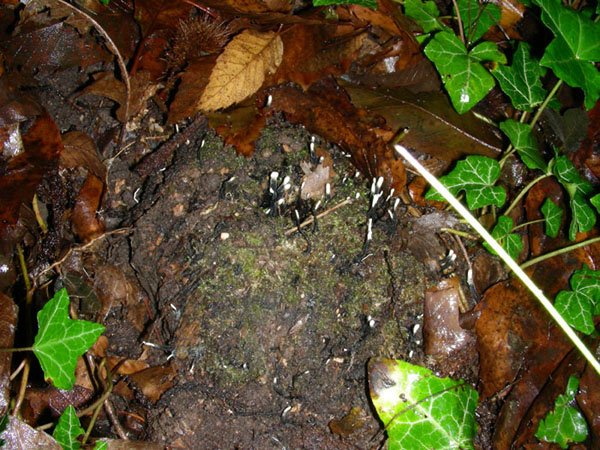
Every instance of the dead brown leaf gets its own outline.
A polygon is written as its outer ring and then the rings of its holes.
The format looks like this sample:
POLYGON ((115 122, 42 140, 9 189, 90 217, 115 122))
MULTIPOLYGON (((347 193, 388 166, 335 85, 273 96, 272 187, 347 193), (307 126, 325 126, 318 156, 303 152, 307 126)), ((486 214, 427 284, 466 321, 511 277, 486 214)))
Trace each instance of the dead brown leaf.
POLYGON ((129 378, 141 391, 147 399, 154 403, 156 403, 164 392, 169 389, 174 385, 173 380, 176 375, 176 371, 171 364, 167 366, 160 366, 152 367, 130 375, 129 378))
POLYGON ((188 17, 193 7, 190 3, 183 0, 174 0, 167 2, 160 0, 134 0, 135 8, 135 19, 139 24, 142 31, 142 36, 145 38, 157 31, 165 29, 169 29, 173 30, 178 26, 180 21, 188 17))
POLYGON ((105 228, 103 220, 98 214, 104 189, 104 184, 102 180, 90 172, 79 192, 72 212, 71 219, 75 232, 83 242, 88 242, 102 234, 105 228))
MULTIPOLYGON (((10 297, 0 291, 0 347, 7 348, 13 347, 17 322, 18 308, 10 297)), ((10 403, 10 378, 11 371, 12 353, 7 352, 0 354, 0 416, 7 413, 10 403)))
POLYGON ((501 152, 501 141, 492 131, 490 127, 470 113, 460 115, 453 109, 446 96, 440 93, 426 92, 415 94, 401 88, 375 90, 346 83, 342 84, 350 96, 355 107, 367 109, 370 114, 382 116, 388 126, 394 132, 406 130, 406 135, 402 140, 403 145, 414 148, 419 151, 447 161, 453 161, 465 155, 477 154, 494 158, 501 152))
POLYGON ((266 75, 273 73, 281 63, 284 47, 280 36, 273 32, 262 33, 252 30, 246 30, 234 38, 226 47, 222 54, 218 57, 206 87, 198 103, 198 109, 213 110, 225 108, 243 100, 256 92, 263 84, 266 75))
POLYGON ((347 415, 338 420, 336 419, 330 421, 329 427, 334 434, 344 437, 347 437, 361 428, 365 425, 366 417, 367 417, 364 411, 359 407, 353 407, 347 415))
POLYGON ((85 168, 100 179, 105 179, 106 168, 101 160, 94 140, 86 133, 79 131, 71 131, 62 136, 64 149, 60 157, 60 167, 68 169, 79 167, 85 168))
POLYGON ((215 112, 206 114, 210 124, 224 140, 226 144, 233 145, 238 153, 248 157, 252 156, 254 149, 254 143, 259 136, 266 123, 266 118, 263 110, 259 110, 253 101, 249 106, 244 102, 233 109, 228 110, 227 113, 221 113, 215 112))
POLYGON ((8 424, 5 431, 1 434, 1 438, 5 441, 6 448, 15 449, 33 449, 35 448, 47 450, 61 450, 62 448, 50 435, 43 431, 38 431, 15 417, 10 416, 8 424))

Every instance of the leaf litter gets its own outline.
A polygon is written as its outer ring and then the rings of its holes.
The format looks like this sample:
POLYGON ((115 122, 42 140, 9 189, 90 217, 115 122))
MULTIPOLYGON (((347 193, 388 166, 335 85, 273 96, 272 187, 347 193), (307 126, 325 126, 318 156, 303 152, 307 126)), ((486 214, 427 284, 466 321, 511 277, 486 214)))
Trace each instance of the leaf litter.
MULTIPOLYGON (((564 368, 570 347, 519 287, 487 261, 478 266, 477 291, 483 295, 469 322, 461 323, 454 300, 470 290, 464 279, 457 288, 440 291, 440 305, 451 307, 440 326, 430 314, 422 318, 425 285, 438 285, 452 252, 462 254, 461 246, 434 226, 404 225, 397 217, 429 213, 423 190, 387 145, 399 133, 433 165, 450 166, 462 155, 498 156, 501 139, 469 113, 457 115, 446 98, 419 78, 433 78, 410 27, 395 3, 380 0, 376 11, 356 5, 331 7, 329 18, 310 8, 300 14, 288 1, 203 2, 197 15, 186 1, 166 6, 147 0, 138 0, 133 11, 117 2, 93 8, 123 56, 134 60, 128 86, 109 71, 91 69, 96 62, 108 60, 84 17, 51 3, 48 17, 29 35, 22 26, 1 48, 9 56, 12 46, 25 42, 23 59, 8 58, 8 70, 25 86, 38 88, 56 73, 61 82, 38 96, 45 110, 17 88, 7 109, 2 109, 2 122, 23 134, 24 149, 1 154, 9 169, 1 177, 11 189, 2 205, 2 233, 7 242, 23 242, 33 274, 49 275, 44 267, 55 261, 86 317, 106 325, 111 370, 128 377, 120 380, 121 401, 139 412, 145 439, 194 446, 208 430, 253 429, 253 442, 226 436, 231 445, 283 442, 292 447, 318 441, 333 447, 363 443, 378 429, 363 393, 365 362, 371 357, 386 356, 440 369, 461 343, 470 343, 451 371, 478 386, 483 399, 502 396, 495 436, 478 436, 504 445, 536 439, 523 431, 529 406, 542 396, 545 379, 564 368), (284 195, 278 218, 267 217, 259 204, 273 172, 290 179, 293 193, 303 184, 310 196, 284 195), (250 160, 240 159, 201 126, 197 135, 175 144, 168 136, 200 111, 223 139, 250 160), (178 34, 207 33, 206 28, 222 32, 220 43, 190 52, 169 45, 178 34), (31 52, 35 45, 45 45, 42 35, 65 43, 51 61, 31 52), (337 146, 315 156, 310 148, 314 137, 300 127, 337 146), (142 179, 130 169, 163 143, 161 158, 146 159, 142 179), (106 77, 108 85, 76 77, 70 66, 106 77), (128 121, 130 147, 114 148, 119 128, 128 121), (93 123, 74 145, 62 131, 82 129, 80 123, 93 123), (130 228, 131 240, 104 234, 120 226, 130 228), (393 189, 403 200, 395 206, 393 196, 379 204, 375 198, 393 189), (367 189, 381 175, 386 192, 367 189), (50 224, 49 235, 34 230, 41 220, 50 224), (408 180, 418 206, 411 206, 405 188, 408 180), (191 30, 198 19, 216 26, 191 30), (286 152, 286 134, 299 144, 286 152), (473 332, 481 361, 473 357, 473 332), (348 84, 347 79, 362 80, 369 86, 348 84), (426 240, 427 233, 435 233, 436 246, 426 240), (284 231, 297 228, 291 238, 282 238, 284 231), (59 259, 65 245, 75 249, 59 259), (169 50, 178 60, 161 59, 169 50), (447 341, 442 333, 452 333, 457 340, 447 341), (313 219, 313 230, 299 224, 313 219), (357 179, 349 161, 362 173, 357 179), (316 221, 318 207, 327 212, 316 221), (53 25, 49 18, 68 19, 53 25)), ((593 233, 589 206, 581 196, 591 188, 577 172, 586 163, 594 174, 594 125, 571 132, 564 127, 573 114, 549 115, 548 126, 576 164, 560 158, 554 170, 569 195, 548 180, 553 205, 570 205, 575 218, 567 231, 564 218, 549 204, 546 219, 515 235, 510 225, 498 231, 517 253, 528 252, 535 256, 562 245, 577 232, 593 233), (553 242, 543 232, 543 227, 553 227, 553 242)), ((573 297, 584 295, 576 270, 586 263, 594 270, 595 246, 533 268, 534 278, 555 293, 573 287, 573 297)), ((483 21, 464 24, 473 46, 463 50, 476 75, 480 61, 501 61, 501 56, 475 43, 487 26, 483 21)), ((503 127, 529 168, 546 168, 530 134, 503 127)), ((577 401, 597 436, 593 419, 596 379, 583 369, 577 401)), ((524 44, 511 65, 493 74, 510 85, 530 63, 524 44)), ((516 213, 540 220, 544 194, 536 185, 516 213)), ((501 1, 502 22, 509 35, 518 35, 517 26, 505 17, 506 10, 522 10, 522 5, 501 1)), ((580 56, 587 71, 592 54, 582 53, 567 35, 567 49, 580 56)), ((593 77, 583 85, 587 107, 594 101, 593 77)), ((541 90, 531 79, 532 91, 522 104, 539 102, 541 90)), ((555 406, 550 399, 539 406, 536 421, 555 406)), ((556 71, 560 65, 549 52, 542 61, 556 71)), ((438 13, 428 7, 426 20, 435 29, 438 13)), ((470 90, 452 103, 473 103, 470 90)), ((462 257, 453 271, 467 272, 462 257)), ((31 7, 31 18, 46 14, 31 7)), ((539 1, 546 14, 553 6, 539 1)), ((513 198, 516 182, 505 194, 513 198)), ((102 425, 118 427, 106 417, 102 425)), ((553 392, 566 392, 558 382, 553 392)))

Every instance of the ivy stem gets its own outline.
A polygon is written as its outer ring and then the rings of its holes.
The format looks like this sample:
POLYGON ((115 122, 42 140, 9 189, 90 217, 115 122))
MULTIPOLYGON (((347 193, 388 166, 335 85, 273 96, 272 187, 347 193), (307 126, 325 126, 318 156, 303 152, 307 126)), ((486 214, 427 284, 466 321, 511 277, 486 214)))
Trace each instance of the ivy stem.
POLYGON ((476 241, 479 240, 479 237, 469 233, 455 229, 442 227, 439 231, 448 233, 463 237, 463 238, 476 241))
POLYGON ((533 180, 525 186, 517 196, 506 210, 503 215, 508 215, 520 201, 529 190, 538 182, 543 179, 552 175, 553 174, 546 173, 533 180))
POLYGON ((545 222, 546 219, 539 219, 535 220, 531 220, 533 221, 526 222, 514 227, 511 231, 515 231, 519 229, 527 226, 530 225, 542 222, 545 222))
POLYGON ((525 269, 544 260, 549 259, 558 255, 569 252, 584 246, 600 241, 600 237, 594 238, 577 243, 570 246, 564 247, 545 254, 539 256, 523 263, 520 267, 523 269, 525 269))
POLYGON ((15 348, 11 348, 13 347, 9 348, 0 348, 0 353, 15 352, 33 351, 34 350, 33 347, 15 348))
POLYGON ((463 23, 461 18, 459 9, 458 8, 457 0, 452 0, 453 5, 456 12, 457 22, 458 22, 459 32, 460 38, 464 45, 467 46, 467 44, 465 40, 464 29, 463 23))
POLYGON ((14 409, 12 415, 14 417, 18 417, 21 406, 24 399, 28 383, 28 379, 30 368, 30 361, 28 356, 25 360, 25 364, 23 370, 19 392, 16 399, 14 409))
POLYGON ((546 107, 550 101, 554 96, 562 84, 564 80, 560 79, 558 81, 547 96, 544 101, 537 110, 530 124, 532 130, 534 126, 546 107))

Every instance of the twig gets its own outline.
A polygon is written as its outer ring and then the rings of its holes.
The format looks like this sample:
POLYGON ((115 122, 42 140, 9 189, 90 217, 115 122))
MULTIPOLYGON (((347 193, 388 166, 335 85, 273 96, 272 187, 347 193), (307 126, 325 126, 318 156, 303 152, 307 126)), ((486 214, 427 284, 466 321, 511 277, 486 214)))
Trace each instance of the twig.
MULTIPOLYGON (((316 216, 318 220, 323 217, 345 205, 351 203, 352 199, 348 198, 340 203, 324 211, 316 216)), ((285 232, 285 236, 288 236, 314 222, 314 215, 297 226, 295 226, 285 232)))
POLYGON ((25 396, 25 392, 27 388, 28 383, 28 379, 30 368, 30 360, 29 362, 30 355, 28 355, 25 360, 25 364, 23 370, 23 374, 21 378, 21 382, 19 391, 18 395, 16 399, 15 406, 12 415, 13 417, 17 417, 23 401, 25 396))

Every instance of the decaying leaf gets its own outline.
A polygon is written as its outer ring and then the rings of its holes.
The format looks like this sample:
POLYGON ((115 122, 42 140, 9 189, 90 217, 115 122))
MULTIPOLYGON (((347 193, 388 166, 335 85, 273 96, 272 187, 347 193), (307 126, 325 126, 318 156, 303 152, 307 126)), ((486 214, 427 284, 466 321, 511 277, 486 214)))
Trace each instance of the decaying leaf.
MULTIPOLYGON (((0 347, 9 348, 13 346, 17 321, 18 308, 11 298, 0 292, 0 347)), ((10 404, 10 379, 12 354, 8 352, 0 354, 0 417, 8 412, 8 408, 10 404)))
POLYGON ((97 237, 104 232, 104 222, 98 215, 98 211, 101 204, 102 195, 104 190, 104 184, 102 180, 90 172, 80 190, 74 206, 71 218, 76 233, 83 242, 88 242, 97 237))
POLYGON ((86 169, 102 180, 105 176, 106 168, 101 160, 94 140, 86 133, 79 131, 72 131, 62 135, 64 150, 61 154, 60 159, 60 167, 69 169, 70 168, 81 167, 86 169))
POLYGON ((167 390, 171 388, 174 384, 172 380, 176 375, 176 371, 172 365, 166 366, 158 366, 149 368, 135 373, 129 376, 130 380, 136 384, 136 385, 152 403, 156 403, 162 394, 167 390))
POLYGON ((43 431, 36 430, 27 424, 17 418, 11 416, 6 429, 0 436, 6 443, 6 448, 17 449, 25 449, 42 448, 46 450, 62 450, 62 448, 55 439, 43 431))
POLYGON ((274 72, 282 61, 283 49, 283 43, 280 36, 273 32, 262 33, 252 30, 246 30, 237 36, 228 44, 223 52, 218 58, 207 85, 198 103, 199 108, 205 110, 213 110, 225 108, 246 98, 253 94, 262 86, 266 75, 274 72))

